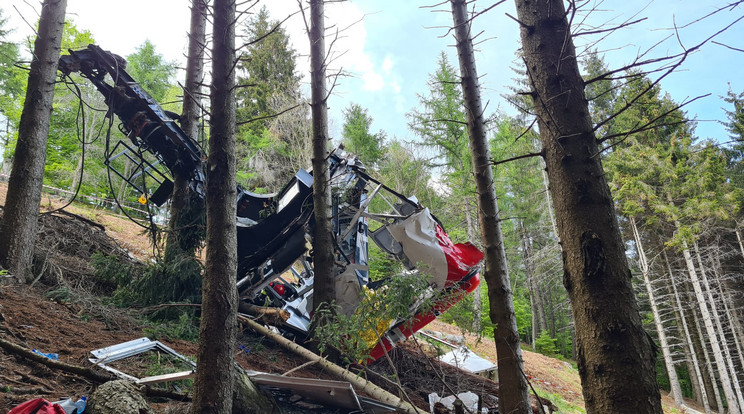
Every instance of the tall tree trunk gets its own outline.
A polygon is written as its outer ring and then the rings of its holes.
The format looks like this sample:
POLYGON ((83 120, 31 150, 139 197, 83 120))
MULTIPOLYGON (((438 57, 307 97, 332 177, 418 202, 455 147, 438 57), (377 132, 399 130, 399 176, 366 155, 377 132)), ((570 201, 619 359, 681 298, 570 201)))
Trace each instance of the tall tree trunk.
POLYGON ((533 278, 534 287, 536 294, 536 298, 538 313, 538 320, 539 332, 547 331, 549 326, 545 308, 548 307, 552 313, 553 308, 552 297, 550 294, 550 287, 548 287, 548 297, 547 299, 543 288, 540 284, 536 273, 533 268, 534 277, 533 278))
MULTIPOLYGON (((181 119, 181 126, 185 134, 196 141, 199 133, 199 124, 201 101, 201 85, 203 81, 204 53, 206 38, 206 28, 207 6, 205 0, 192 0, 188 52, 181 119)), ((194 252, 185 252, 179 241, 178 233, 182 225, 182 213, 191 199, 189 187, 189 177, 177 170, 174 174, 174 185, 171 197, 169 231, 166 239, 165 256, 166 262, 177 261, 182 255, 187 254, 193 256, 194 252)))
POLYGON ((472 44, 467 8, 465 0, 451 0, 451 4, 461 73, 461 81, 467 118, 467 125, 478 199, 479 220, 485 256, 485 267, 484 276, 487 283, 490 308, 490 317, 494 327, 494 338, 497 350, 499 385, 499 411, 506 413, 531 413, 527 384, 523 369, 523 363, 509 279, 498 207, 490 161, 491 159, 486 133, 477 74, 472 44))
POLYGON ((9 170, 9 167, 12 163, 12 159, 6 158, 6 150, 8 145, 10 141, 10 130, 11 123, 10 119, 6 116, 5 127, 5 132, 4 137, 0 146, 2 153, 0 153, 0 174, 7 174, 9 170))
POLYGON ((676 407, 684 410, 685 406, 679 382, 664 328, 658 308, 653 288, 649 274, 650 270, 647 258, 637 226, 636 222, 634 217, 630 217, 629 220, 633 234, 638 254, 641 271, 648 296, 656 329, 658 336, 664 362, 667 372, 670 384, 671 394, 674 399, 676 407))
POLYGON ((739 380, 738 373, 741 373, 744 368, 744 351, 742 348, 742 344, 737 333, 737 331, 741 330, 741 326, 730 306, 731 296, 723 288, 723 284, 720 279, 720 277, 716 277, 715 279, 717 293, 721 299, 720 299, 724 307, 725 315, 730 324, 730 326, 739 362, 740 370, 733 369, 732 372, 733 379, 737 384, 739 380))
POLYGON ((528 260, 529 252, 522 221, 519 219, 520 236, 522 243, 522 253, 525 266, 525 272, 530 303, 531 313, 531 333, 530 344, 534 353, 536 350, 536 339, 541 331, 539 326, 538 305, 541 309, 541 304, 538 304, 539 298, 536 301, 537 292, 534 272, 531 268, 528 260))
POLYGON ((675 300, 676 307, 673 306, 675 311, 675 316, 678 321, 678 325, 682 326, 686 344, 685 351, 689 356, 687 359, 691 361, 688 365, 688 371, 693 381, 694 394, 699 395, 696 400, 702 403, 707 414, 711 411, 707 393, 705 387, 704 380, 700 369, 700 365, 699 361, 686 320, 680 297, 675 284, 671 265, 666 250, 662 251, 669 277, 667 286, 671 291, 671 293, 675 300))
POLYGON ((654 351, 650 339, 643 328, 631 281, 631 276, 613 202, 600 160, 598 144, 593 129, 563 0, 515 0, 521 29, 522 48, 537 118, 559 235, 563 247, 564 281, 572 306, 576 330, 578 366, 588 413, 662 413, 660 394, 656 380, 654 351))
POLYGON ((547 205, 548 212, 552 230, 553 230, 554 236, 557 240, 560 240, 557 226, 557 222, 554 213, 554 209, 550 194, 550 189, 548 181, 548 176, 544 167, 541 171, 543 179, 543 185, 546 197, 547 205))
POLYGON ((533 350, 535 350, 535 339, 546 329, 545 314, 543 304, 536 278, 532 246, 532 242, 522 220, 518 220, 518 224, 519 228, 522 247, 522 253, 524 264, 531 309, 532 309, 532 338, 531 342, 533 350))
MULTIPOLYGON (((705 297, 687 242, 683 240, 683 254, 695 295, 696 302, 700 311, 706 332, 711 344, 713 356, 719 376, 724 394, 730 408, 737 405, 737 400, 732 387, 722 352, 713 323, 712 318, 707 306, 705 297)), ((719 404, 719 410, 723 408, 719 404)), ((732 412, 738 412, 738 408, 732 412)), ((700 341, 704 341, 703 336, 700 341)))
POLYGON ((203 413, 226 414, 231 413, 234 382, 234 354, 236 337, 237 297, 236 276, 237 270, 236 207, 235 110, 235 4, 234 0, 213 0, 213 12, 211 109, 209 149, 207 165, 206 200, 207 226, 205 274, 203 282, 200 332, 194 395, 192 409, 193 414, 203 413))
POLYGON ((325 76, 325 47, 324 0, 310 0, 311 25, 309 34, 311 46, 311 103, 313 142, 313 154, 312 158, 313 174, 313 198, 315 221, 315 227, 313 237, 314 267, 315 277, 314 281, 313 306, 314 310, 318 310, 320 306, 328 305, 335 299, 334 267, 330 181, 328 161, 328 123, 327 92, 325 76))
POLYGON ((712 410, 717 410, 720 414, 724 414, 725 410, 723 404, 723 400, 721 396, 715 374, 716 367, 715 369, 714 363, 709 354, 709 351, 705 339, 698 315, 695 309, 691 309, 691 313, 690 317, 697 333, 697 339, 699 340, 693 342, 693 345, 697 345, 703 355, 706 369, 705 374, 703 378, 704 382, 704 386, 708 395, 713 394, 715 402, 714 406, 710 400, 712 410))
POLYGON ((0 265, 7 269, 21 282, 30 280, 32 259, 38 224, 38 215, 41 198, 47 144, 54 91, 54 87, 60 52, 67 0, 46 0, 43 2, 28 80, 24 105, 19 125, 17 144, 9 181, 2 223, 0 223, 0 265))
POLYGON ((548 327, 550 332, 551 338, 557 338, 556 321, 556 305, 553 300, 553 293, 552 289, 548 289, 547 294, 547 301, 549 305, 548 308, 549 318, 547 327, 548 327))
MULTIPOLYGON (((473 305, 473 319, 472 330, 475 332, 480 333, 482 328, 481 323, 482 308, 481 289, 480 283, 473 292, 473 296, 474 300, 473 305)), ((465 209, 467 232, 468 240, 475 240, 475 232, 472 217, 470 199, 466 197, 465 202, 465 209)))
MULTIPOLYGON (((705 265, 702 259, 697 241, 696 241, 693 246, 699 266, 700 277, 706 293, 711 312, 720 340, 720 346, 723 350, 725 365, 724 370, 728 367, 729 378, 730 384, 733 385, 733 389, 735 401, 727 401, 729 406, 729 410, 736 413, 740 407, 744 405, 744 399, 736 377, 736 372, 733 366, 733 361, 727 339, 722 325, 717 303, 713 296, 705 269, 705 265)), ((725 398, 729 399, 728 394, 725 398)))

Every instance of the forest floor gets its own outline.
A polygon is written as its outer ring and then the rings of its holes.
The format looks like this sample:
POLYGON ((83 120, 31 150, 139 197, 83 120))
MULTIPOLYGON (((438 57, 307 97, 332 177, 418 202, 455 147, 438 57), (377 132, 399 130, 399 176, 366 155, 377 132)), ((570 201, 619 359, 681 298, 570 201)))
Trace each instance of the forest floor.
MULTIPOLYGON (((193 357, 197 351, 196 343, 170 339, 142 320, 139 312, 107 308, 93 304, 96 299, 85 295, 68 294, 61 297, 52 294, 57 288, 43 279, 32 286, 0 283, 0 338, 25 348, 58 354, 60 362, 90 368, 89 351, 147 336, 160 341, 183 355, 193 357)), ((79 376, 51 368, 0 348, 0 413, 4 413, 14 406, 30 399, 41 397, 51 401, 92 394, 97 384, 79 376)), ((533 386, 543 398, 548 398, 563 412, 584 412, 579 375, 572 363, 524 350, 525 371, 533 386)), ((243 347, 235 356, 245 369, 282 374, 307 362, 249 330, 241 332, 238 342, 243 347)), ((65 210, 103 225, 112 242, 141 260, 149 259, 152 250, 149 240, 140 227, 123 217, 85 206, 73 205, 65 210)), ((421 407, 428 406, 425 399, 431 389, 422 378, 406 378, 399 369, 400 375, 414 402, 421 407)), ((465 333, 467 346, 480 356, 495 362, 496 352, 493 340, 465 333)), ((456 388, 460 391, 476 389, 497 390, 498 384, 479 377, 449 374, 458 378, 456 388)), ((428 358, 409 343, 402 346, 394 361, 423 366, 423 359, 428 358)), ((167 413, 186 412, 186 403, 160 400, 151 402, 156 412, 167 413)), ((293 372, 293 376, 336 380, 329 374, 311 366, 293 372)), ((425 329, 462 336, 460 329, 436 320, 425 329)), ((43 209, 59 207, 63 201, 44 195, 43 209)), ((673 413, 673 401, 664 395, 665 412, 673 413)), ((0 182, 0 206, 4 204, 7 184, 0 182)))

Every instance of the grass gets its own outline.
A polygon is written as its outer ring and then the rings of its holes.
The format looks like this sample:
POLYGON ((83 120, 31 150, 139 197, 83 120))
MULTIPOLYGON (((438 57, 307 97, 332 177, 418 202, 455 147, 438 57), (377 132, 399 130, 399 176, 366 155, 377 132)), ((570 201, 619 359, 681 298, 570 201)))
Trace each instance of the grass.
POLYGON ((568 413, 577 414, 585 414, 586 412, 584 408, 570 403, 570 402, 565 401, 561 395, 556 393, 550 393, 543 390, 538 386, 534 386, 535 390, 536 390, 538 395, 541 398, 549 400, 551 403, 557 407, 557 412, 564 414, 570 414, 568 413))

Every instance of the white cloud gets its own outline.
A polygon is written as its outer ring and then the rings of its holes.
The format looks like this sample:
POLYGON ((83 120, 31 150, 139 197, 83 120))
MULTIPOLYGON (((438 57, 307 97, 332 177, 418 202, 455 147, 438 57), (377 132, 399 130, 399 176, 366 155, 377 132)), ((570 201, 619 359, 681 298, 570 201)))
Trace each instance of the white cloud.
POLYGON ((385 85, 385 82, 383 76, 373 70, 363 72, 362 77, 363 82, 364 80, 363 89, 367 91, 379 91, 383 89, 385 85))
POLYGON ((393 68, 394 64, 394 62, 391 55, 387 54, 389 55, 386 55, 382 64, 382 68, 383 70, 386 74, 390 74, 393 68))

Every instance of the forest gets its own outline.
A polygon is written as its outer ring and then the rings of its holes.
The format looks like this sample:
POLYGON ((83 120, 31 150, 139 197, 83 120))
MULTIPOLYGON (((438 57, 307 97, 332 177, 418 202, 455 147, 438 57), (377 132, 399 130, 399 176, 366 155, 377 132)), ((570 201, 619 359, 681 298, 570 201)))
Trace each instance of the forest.
MULTIPOLYGON (((486 254, 480 287, 439 317, 496 344, 499 351, 499 375, 505 407, 524 413, 527 387, 519 368, 521 357, 512 345, 578 364, 588 413, 661 412, 659 388, 671 394, 679 410, 685 408, 683 397, 693 400, 708 412, 744 412, 744 116, 744 90, 730 89, 713 103, 724 108, 726 136, 700 138, 685 106, 698 98, 675 101, 663 88, 665 76, 682 69, 689 53, 708 46, 743 18, 740 2, 720 2, 710 14, 730 14, 731 26, 711 28, 709 38, 678 53, 649 51, 623 67, 610 67, 598 42, 578 53, 575 16, 599 8, 595 3, 551 0, 548 8, 528 0, 515 0, 521 37, 520 57, 515 60, 510 91, 499 98, 514 112, 481 105, 470 23, 488 18, 500 3, 453 0, 433 6, 453 15, 447 35, 457 42, 457 57, 444 50, 430 52, 437 69, 425 75, 427 88, 417 92, 417 103, 406 111, 406 136, 373 129, 377 115, 357 102, 342 108, 337 137, 328 133, 328 115, 320 112, 343 73, 309 74, 281 16, 272 16, 266 7, 215 0, 193 0, 191 31, 198 11, 203 15, 198 74, 189 85, 188 72, 194 64, 166 60, 161 46, 147 40, 126 57, 128 73, 166 110, 180 115, 183 127, 199 144, 211 162, 225 162, 227 182, 208 178, 206 218, 188 207, 189 198, 176 197, 180 178, 176 176, 173 202, 158 208, 122 178, 141 179, 123 146, 129 139, 108 115, 102 95, 80 75, 55 76, 38 191, 54 191, 66 198, 126 215, 151 233, 154 263, 140 280, 122 282, 114 297, 119 306, 180 302, 210 304, 206 274, 220 273, 215 266, 226 261, 210 237, 211 185, 239 186, 258 194, 276 193, 303 167, 322 174, 323 155, 340 146, 359 157, 369 174, 398 193, 415 198, 434 213, 454 242, 472 242, 486 254), (235 50, 227 65, 229 111, 214 112, 218 50, 235 50), (218 48, 211 30, 221 22, 234 30, 233 43, 218 48), (234 15, 218 19, 220 6, 234 15), (233 141, 219 148, 219 138, 233 141), (316 84, 326 82, 318 96, 316 84), (459 5, 465 11, 458 23, 459 5)), ((29 88, 32 56, 39 54, 31 36, 22 43, 10 41, 9 6, 0 10, 0 180, 12 179, 22 143, 29 88)), ((94 34, 68 14, 60 25, 57 51, 80 50, 97 43, 94 34)), ((370 242, 369 274, 374 281, 402 272, 404 266, 370 242)), ((0 266, 18 274, 10 264, 8 218, 0 229, 0 266)), ((314 25, 307 30, 312 44, 331 51, 338 34, 329 29, 313 38, 314 25)), ((323 1, 299 2, 307 24, 317 24, 315 4, 323 1)), ((635 22, 614 22, 593 32, 599 38, 635 22)), ((319 238, 315 273, 320 274, 323 264, 319 238)), ((741 45, 728 45, 721 53, 742 54, 741 45)), ((163 166, 154 169, 157 174, 170 176, 163 166)), ((328 64, 321 54, 320 70, 328 64)))

